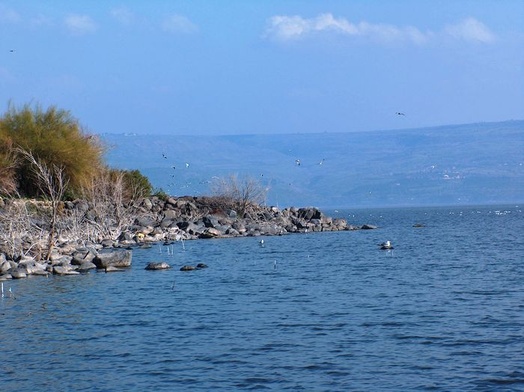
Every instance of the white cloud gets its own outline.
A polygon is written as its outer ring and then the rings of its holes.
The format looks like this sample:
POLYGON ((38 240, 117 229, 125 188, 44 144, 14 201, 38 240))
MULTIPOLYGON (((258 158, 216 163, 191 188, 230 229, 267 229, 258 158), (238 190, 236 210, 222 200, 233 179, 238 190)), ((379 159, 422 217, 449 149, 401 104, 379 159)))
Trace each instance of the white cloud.
POLYGON ((445 33, 455 38, 461 39, 467 41, 483 43, 491 43, 495 41, 495 35, 482 23, 474 18, 471 17, 464 20, 457 24, 445 27, 445 33))
POLYGON ((458 39, 487 43, 493 42, 495 37, 485 25, 473 18, 469 18, 455 25, 446 27, 442 34, 429 31, 424 32, 413 26, 405 26, 401 27, 388 24, 376 24, 365 22, 353 23, 344 18, 335 18, 331 13, 325 13, 312 18, 304 18, 298 15, 290 16, 277 15, 268 19, 268 24, 264 36, 267 38, 282 42, 300 40, 314 35, 334 33, 350 37, 359 37, 382 43, 407 42, 420 45, 443 36, 451 36, 458 39))
POLYGON ((192 33, 197 31, 198 27, 190 21, 187 17, 178 14, 174 14, 165 18, 162 23, 161 26, 164 31, 171 33, 192 33))
POLYGON ((112 9, 110 13, 112 17, 116 19, 117 21, 123 25, 128 25, 132 24, 135 18, 134 14, 128 8, 124 7, 118 7, 120 8, 116 8, 112 9))
POLYGON ((298 40, 314 34, 325 33, 331 32, 349 36, 359 37, 366 37, 377 41, 388 42, 402 40, 407 40, 416 43, 423 43, 427 38, 427 34, 424 34, 414 27, 410 27, 400 28, 392 25, 380 24, 372 24, 365 22, 361 22, 357 24, 352 23, 344 18, 335 18, 331 13, 326 13, 313 18, 307 19, 300 16, 273 16, 268 21, 268 26, 265 36, 280 41, 298 40))
POLYGON ((97 26, 95 22, 89 16, 85 15, 80 15, 74 14, 76 15, 70 15, 65 18, 65 24, 68 29, 75 35, 82 35, 95 32, 97 30, 97 26))
POLYGON ((20 21, 20 15, 13 9, 8 7, 1 4, 0 5, 0 23, 16 23, 20 21))
POLYGON ((53 20, 49 17, 45 15, 41 14, 37 14, 39 15, 33 17, 29 20, 30 26, 38 28, 43 27, 47 27, 52 26, 54 25, 53 20))

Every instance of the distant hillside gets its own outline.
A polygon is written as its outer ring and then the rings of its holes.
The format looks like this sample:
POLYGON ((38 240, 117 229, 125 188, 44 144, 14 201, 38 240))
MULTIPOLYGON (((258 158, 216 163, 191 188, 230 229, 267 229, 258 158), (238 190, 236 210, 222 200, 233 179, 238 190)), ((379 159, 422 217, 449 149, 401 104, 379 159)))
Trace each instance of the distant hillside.
POLYGON ((269 188, 268 204, 282 206, 352 207, 511 203, 524 200, 524 120, 507 122, 454 125, 430 128, 352 133, 218 136, 125 135, 107 134, 101 136, 112 147, 107 155, 108 164, 115 167, 141 170, 155 186, 173 195, 196 195, 209 194, 209 183, 213 176, 226 176, 230 174, 247 175, 257 178, 269 188))

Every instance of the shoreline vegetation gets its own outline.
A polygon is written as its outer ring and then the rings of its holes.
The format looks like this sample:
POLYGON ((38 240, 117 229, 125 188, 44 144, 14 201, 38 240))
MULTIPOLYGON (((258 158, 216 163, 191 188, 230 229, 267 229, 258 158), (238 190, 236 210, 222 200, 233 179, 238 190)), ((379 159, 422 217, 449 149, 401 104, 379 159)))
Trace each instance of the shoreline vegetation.
MULTIPOLYGON (((120 170, 108 167, 103 158, 107 148, 96 135, 87 135, 76 119, 68 112, 52 106, 45 110, 37 105, 33 107, 26 105, 19 109, 10 104, 8 110, 0 120, 0 280, 24 278, 31 275, 75 275, 95 269, 110 272, 131 266, 132 248, 184 240, 248 236, 279 235, 293 233, 358 229, 342 219, 331 219, 315 208, 287 208, 283 210, 264 206, 268 189, 252 178, 239 178, 234 174, 224 178, 214 177, 215 181, 210 186, 210 196, 192 197, 171 197, 161 190, 154 191, 149 179, 136 170, 120 170)), ((167 266, 161 262, 156 266, 167 266)))
MULTIPOLYGON (((159 243, 168 244, 184 240, 284 235, 294 233, 371 229, 376 228, 369 225, 357 226, 349 225, 345 219, 327 217, 316 207, 280 209, 249 203, 241 216, 237 210, 230 208, 221 208, 221 199, 216 197, 163 197, 153 196, 140 199, 126 205, 115 206, 113 202, 107 205, 95 204, 82 200, 60 202, 56 221, 54 245, 48 256, 48 240, 52 207, 50 202, 31 199, 0 199, 0 280, 25 278, 31 275, 42 276, 55 275, 77 275, 94 270, 109 272, 120 270, 131 266, 133 248, 146 247, 159 243)), ((171 267, 161 260, 165 268, 171 267)))

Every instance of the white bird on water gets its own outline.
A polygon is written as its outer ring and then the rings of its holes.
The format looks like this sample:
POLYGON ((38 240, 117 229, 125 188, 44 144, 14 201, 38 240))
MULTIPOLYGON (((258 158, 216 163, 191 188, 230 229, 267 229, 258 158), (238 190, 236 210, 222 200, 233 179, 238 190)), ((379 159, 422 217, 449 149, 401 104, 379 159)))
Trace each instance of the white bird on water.
POLYGON ((387 250, 393 249, 393 246, 389 240, 387 240, 387 241, 381 244, 380 245, 380 249, 387 250))

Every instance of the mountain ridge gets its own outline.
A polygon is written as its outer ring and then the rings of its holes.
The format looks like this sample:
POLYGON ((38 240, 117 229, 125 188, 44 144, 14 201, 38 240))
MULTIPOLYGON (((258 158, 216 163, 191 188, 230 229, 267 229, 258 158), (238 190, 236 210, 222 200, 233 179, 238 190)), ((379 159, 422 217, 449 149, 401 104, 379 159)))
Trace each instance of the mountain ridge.
POLYGON ((203 136, 173 135, 125 135, 108 134, 100 135, 103 141, 112 147, 105 156, 111 166, 124 169, 138 169, 149 178, 155 187, 175 196, 209 194, 209 185, 213 178, 236 174, 257 179, 268 189, 267 204, 282 206, 354 207, 513 203, 524 200, 524 120, 509 120, 501 122, 464 124, 394 130, 340 133, 306 133, 203 136))

